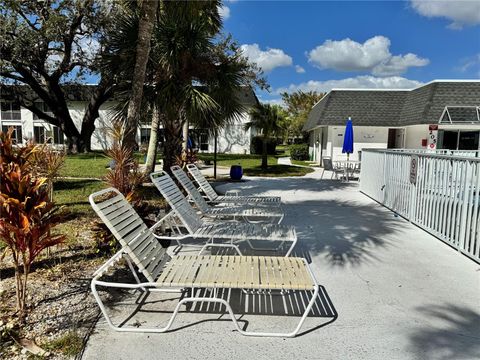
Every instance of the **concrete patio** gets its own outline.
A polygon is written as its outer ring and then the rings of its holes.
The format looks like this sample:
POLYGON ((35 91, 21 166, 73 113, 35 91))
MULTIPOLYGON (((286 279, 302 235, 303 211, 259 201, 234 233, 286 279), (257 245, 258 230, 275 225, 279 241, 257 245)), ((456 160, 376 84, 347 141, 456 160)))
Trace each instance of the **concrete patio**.
MULTIPOLYGON (((244 337, 233 330, 233 325, 227 317, 210 309, 182 312, 174 324, 174 331, 164 334, 133 334, 113 332, 101 317, 83 355, 84 359, 354 359, 480 359, 480 266, 430 235, 384 208, 359 192, 357 182, 346 183, 333 180, 320 180, 321 168, 303 178, 255 178, 239 183, 221 185, 219 191, 241 187, 246 194, 265 194, 282 196, 287 214, 283 223, 295 225, 300 239, 296 255, 308 258, 318 281, 324 288, 317 305, 317 312, 305 321, 302 335, 294 339, 244 337)), ((162 295, 162 299, 149 298, 142 309, 126 320, 130 325, 148 320, 151 325, 163 325, 168 318, 166 311, 173 309, 178 298, 176 294, 162 295)), ((249 329, 278 330, 295 327, 298 318, 291 316, 256 314, 252 311, 240 318, 249 329)), ((135 310, 135 306, 125 305, 129 299, 120 299, 111 312, 120 319, 125 319, 128 309, 135 310)))

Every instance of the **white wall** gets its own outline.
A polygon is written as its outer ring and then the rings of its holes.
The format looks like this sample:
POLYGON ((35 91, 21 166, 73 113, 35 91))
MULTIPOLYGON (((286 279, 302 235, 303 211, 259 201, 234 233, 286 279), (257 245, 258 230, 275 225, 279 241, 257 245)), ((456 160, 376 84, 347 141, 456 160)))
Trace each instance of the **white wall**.
MULTIPOLYGON (((250 121, 250 117, 246 111, 243 116, 234 124, 228 126, 219 132, 218 143, 218 151, 222 152, 243 154, 245 153, 250 154, 250 149, 251 137, 258 132, 254 129, 244 130, 244 124, 250 121)), ((99 117, 95 121, 95 130, 91 139, 92 150, 105 150, 111 146, 112 142, 110 134, 111 124, 111 120, 113 112, 114 102, 107 102, 102 105, 99 110, 99 117)), ((48 131, 52 131, 51 125, 42 120, 33 120, 33 113, 26 109, 21 108, 21 120, 4 120, 0 119, 0 125, 22 125, 22 138, 33 138, 34 134, 34 125, 41 125, 48 131)), ((83 117, 85 110, 86 102, 74 101, 68 102, 69 108, 69 112, 76 127, 80 132, 83 117)), ((209 138, 209 151, 213 151, 213 137, 209 138)), ((137 137, 140 141, 140 130, 138 130, 137 137)))
MULTIPOLYGON (((364 148, 386 148, 388 140, 388 128, 384 127, 354 126, 354 153, 350 154, 350 160, 358 160, 358 151, 360 151, 364 148)), ((333 161, 346 159, 347 155, 342 153, 343 141, 343 136, 345 128, 344 126, 330 126, 327 146, 328 154, 323 156, 331 156, 333 161)))
POLYGON ((413 125, 411 126, 407 126, 406 129, 405 148, 410 149, 416 149, 427 148, 422 146, 422 139, 428 139, 429 125, 413 125))
MULTIPOLYGON (((244 113, 242 117, 232 124, 219 131, 217 147, 219 153, 244 154, 250 154, 251 137, 257 132, 253 129, 245 130, 244 125, 251 120, 248 113, 244 113)), ((213 136, 210 136, 209 141, 209 152, 213 152, 214 148, 214 140, 213 136)))

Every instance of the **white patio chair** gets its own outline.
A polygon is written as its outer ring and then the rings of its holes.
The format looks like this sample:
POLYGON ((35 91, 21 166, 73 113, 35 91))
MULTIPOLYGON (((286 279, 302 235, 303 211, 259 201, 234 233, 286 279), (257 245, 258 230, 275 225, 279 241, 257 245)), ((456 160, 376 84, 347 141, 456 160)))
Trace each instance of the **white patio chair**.
POLYGON ((211 256, 187 255, 170 257, 157 240, 153 230, 160 222, 149 229, 124 197, 112 188, 90 195, 90 201, 96 212, 122 246, 122 249, 96 271, 91 282, 91 290, 109 326, 114 330, 124 332, 162 333, 170 329, 182 305, 186 303, 211 303, 224 305, 233 322, 235 328, 241 335, 252 336, 293 337, 297 334, 316 301, 319 291, 319 286, 306 260, 302 258, 294 258, 254 256, 211 256), (304 291, 312 293, 298 324, 293 331, 281 333, 248 331, 241 329, 230 304, 232 289, 240 289, 245 292, 266 293, 277 291, 282 295, 290 291, 304 291), (180 299, 165 327, 150 327, 119 325, 114 324, 97 290, 98 287, 137 290, 144 292, 165 292, 181 294, 180 299), (123 257, 127 263, 136 283, 123 283, 102 280, 102 276, 111 270, 123 257), (205 289, 210 290, 208 295, 198 296, 194 295, 205 289), (147 281, 141 281, 139 272, 145 277, 147 281), (228 291, 227 299, 221 296, 228 291), (190 295, 186 290, 191 290, 190 295))
POLYGON ((327 157, 323 157, 323 169, 321 177, 322 180, 324 175, 325 171, 331 171, 332 173, 331 180, 335 175, 335 179, 338 179, 338 174, 342 175, 340 177, 345 176, 345 169, 333 163, 331 158, 327 157))
POLYGON ((280 207, 276 206, 272 207, 264 206, 255 206, 251 204, 238 204, 234 206, 213 206, 208 204, 190 179, 180 166, 176 165, 171 167, 172 172, 178 181, 186 191, 197 207, 204 216, 216 218, 233 218, 234 220, 243 219, 248 222, 271 222, 273 221, 280 224, 284 217, 284 213, 280 207))
POLYGON ((264 204, 280 206, 281 202, 281 198, 277 196, 243 196, 239 195, 239 190, 233 190, 228 192, 223 196, 218 195, 216 192, 200 171, 195 164, 187 164, 187 169, 199 186, 200 188, 205 194, 210 202, 215 203, 229 203, 242 204, 246 203, 253 204, 264 204))
MULTIPOLYGON (((203 248, 208 248, 214 246, 219 246, 213 241, 218 240, 230 240, 229 246, 236 248, 237 252, 241 252, 234 242, 245 241, 252 249, 259 250, 267 250, 267 248, 261 248, 252 244, 252 241, 259 241, 280 242, 276 249, 277 251, 287 242, 291 244, 287 251, 285 256, 289 256, 293 249, 297 241, 296 232, 294 226, 289 226, 273 224, 254 224, 241 222, 225 221, 212 221, 206 222, 199 216, 169 175, 162 171, 150 174, 150 178, 162 195, 167 201, 175 214, 187 231, 185 235, 197 239, 209 239, 203 248)), ((177 235, 181 229, 177 226, 177 235)))

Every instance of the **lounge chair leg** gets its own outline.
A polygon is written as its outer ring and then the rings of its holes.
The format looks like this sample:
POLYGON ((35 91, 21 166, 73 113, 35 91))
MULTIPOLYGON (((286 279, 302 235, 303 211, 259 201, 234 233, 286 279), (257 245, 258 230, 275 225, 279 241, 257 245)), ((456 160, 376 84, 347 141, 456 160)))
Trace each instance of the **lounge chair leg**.
MULTIPOLYGON (((110 287, 130 289, 142 289, 148 286, 155 286, 155 283, 144 283, 135 285, 133 284, 111 284, 105 283, 94 278, 91 283, 91 290, 94 296, 107 323, 113 330, 121 332, 146 332, 150 333, 157 332, 166 332, 171 326, 183 302, 181 301, 177 305, 167 325, 163 328, 144 328, 140 329, 137 327, 124 327, 116 326, 112 321, 110 317, 107 312, 103 302, 100 297, 96 289, 97 285, 110 287)), ((163 292, 176 293, 183 292, 183 289, 154 289, 158 292, 163 292)))

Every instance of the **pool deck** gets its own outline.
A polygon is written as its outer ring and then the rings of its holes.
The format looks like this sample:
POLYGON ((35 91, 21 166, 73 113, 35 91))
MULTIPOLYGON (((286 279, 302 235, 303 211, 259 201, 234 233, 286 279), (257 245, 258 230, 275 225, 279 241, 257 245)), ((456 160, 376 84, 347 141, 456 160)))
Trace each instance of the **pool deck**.
MULTIPOLYGON (((243 182, 218 186, 220 191, 239 187, 246 194, 280 195, 285 203, 286 216, 283 223, 296 226, 299 242, 295 255, 307 257, 318 281, 322 286, 322 295, 318 301, 316 314, 307 318, 299 337, 291 339, 246 337, 239 334, 225 315, 209 309, 182 312, 175 322, 171 332, 163 334, 122 333, 112 331, 101 317, 87 345, 82 359, 336 359, 480 359, 480 265, 474 262, 424 231, 386 209, 359 192, 357 182, 348 183, 332 180, 320 180, 321 168, 301 178, 248 178, 243 182)), ((164 325, 168 318, 167 310, 173 310, 178 297, 171 293, 167 298, 147 300, 144 311, 136 312, 126 323, 131 324, 148 322, 152 325, 164 325)), ((248 329, 265 329, 276 331, 294 328, 298 317, 278 313, 267 315, 253 310, 240 318, 248 329)), ((129 308, 123 299, 112 309, 116 318, 126 318, 129 308)))

